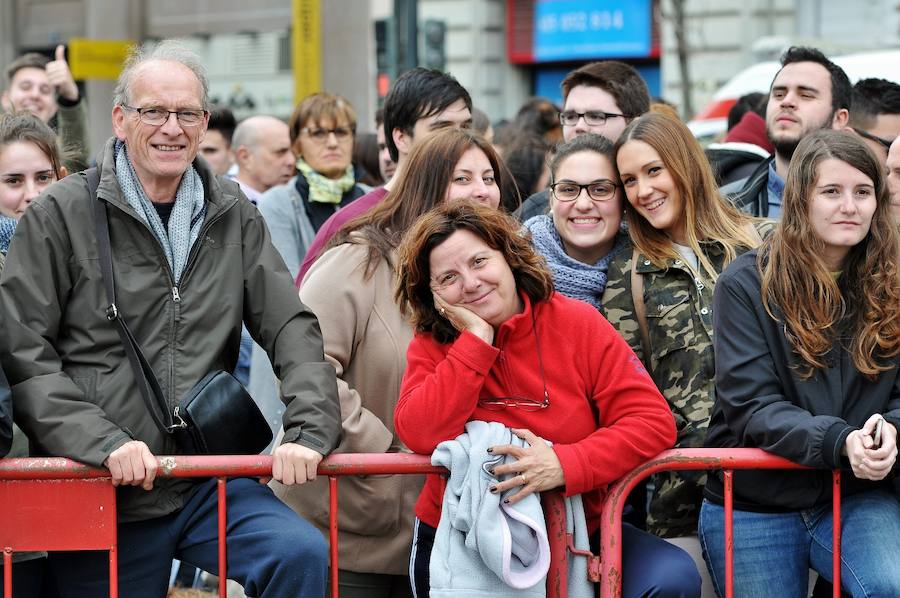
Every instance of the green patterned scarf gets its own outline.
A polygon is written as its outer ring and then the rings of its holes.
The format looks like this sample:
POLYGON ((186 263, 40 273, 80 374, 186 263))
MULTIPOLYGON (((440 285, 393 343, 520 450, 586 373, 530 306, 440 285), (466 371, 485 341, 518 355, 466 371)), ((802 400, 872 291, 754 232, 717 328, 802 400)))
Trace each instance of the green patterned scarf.
POLYGON ((353 166, 349 165, 343 175, 337 179, 331 179, 317 172, 302 159, 298 158, 296 166, 306 180, 309 186, 309 201, 322 203, 337 204, 341 202, 343 194, 356 184, 353 166))

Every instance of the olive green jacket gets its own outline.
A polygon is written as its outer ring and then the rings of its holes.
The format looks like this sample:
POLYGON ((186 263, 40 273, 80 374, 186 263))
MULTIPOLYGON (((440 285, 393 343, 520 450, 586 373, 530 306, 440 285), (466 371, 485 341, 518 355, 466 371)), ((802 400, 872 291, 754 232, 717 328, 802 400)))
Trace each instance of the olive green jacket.
MULTIPOLYGON (((98 195, 109 202, 109 222, 119 310, 149 360, 171 409, 208 371, 233 371, 237 359, 242 322, 270 357, 283 384, 285 438, 327 455, 340 441, 341 422, 334 367, 325 360, 321 335, 315 315, 301 303, 285 265, 272 245, 263 219, 234 182, 215 176, 199 158, 193 164, 203 182, 208 208, 198 241, 194 244, 178 288, 174 287, 166 258, 154 235, 123 198, 116 179, 112 138, 99 159, 100 177, 98 195)), ((17 422, 30 437, 35 454, 66 456, 99 467, 111 452, 132 439, 143 440, 156 456, 176 453, 175 441, 155 426, 138 391, 116 327, 104 317, 107 303, 100 270, 89 192, 84 177, 76 174, 53 184, 32 204, 19 222, 0 281, 0 357, 11 386, 17 422)), ((119 515, 125 521, 157 517, 180 509, 195 482, 187 479, 159 479, 149 493, 135 487, 119 487, 119 515)))
MULTIPOLYGON (((607 284, 602 299, 602 313, 619 332, 645 365, 673 412, 677 429, 676 448, 701 447, 705 438, 715 394, 712 312, 713 283, 695 277, 682 259, 669 259, 663 267, 658 267, 640 253, 636 271, 643 278, 645 310, 647 318, 651 356, 644 355, 632 295, 631 274, 633 247, 630 242, 610 264, 607 284)), ((665 537, 696 535, 698 514, 705 478, 704 472, 665 472, 655 477, 655 487, 648 514, 648 528, 652 533, 665 537)), ((718 273, 724 269, 724 247, 711 241, 700 245, 718 273)), ((763 237, 771 230, 771 223, 762 222, 756 227, 763 237)))
POLYGON ((62 163, 67 169, 69 173, 79 172, 89 166, 89 150, 87 118, 87 106, 83 97, 72 106, 60 102, 56 118, 62 156, 62 163))

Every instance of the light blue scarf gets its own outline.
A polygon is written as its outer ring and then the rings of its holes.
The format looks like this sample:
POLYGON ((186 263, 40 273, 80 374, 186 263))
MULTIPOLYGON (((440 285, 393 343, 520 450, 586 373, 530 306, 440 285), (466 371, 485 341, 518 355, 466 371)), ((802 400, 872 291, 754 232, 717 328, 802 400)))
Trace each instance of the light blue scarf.
POLYGON ((0 253, 4 254, 8 253, 9 247, 13 233, 15 232, 18 221, 3 215, 0 215, 0 253))
POLYGON ((176 193, 175 203, 168 224, 168 231, 142 187, 128 155, 124 142, 117 140, 114 151, 116 164, 116 177, 126 201, 151 229, 163 249, 176 284, 180 282, 191 248, 198 238, 206 213, 205 195, 202 180, 192 165, 185 172, 176 193))
POLYGON ((566 254, 562 241, 550 215, 539 215, 528 220, 524 225, 532 233, 532 242, 536 251, 546 259, 553 275, 554 285, 557 291, 563 295, 586 302, 598 308, 602 307, 601 300, 607 281, 608 268, 612 259, 624 246, 627 233, 622 229, 617 233, 612 250, 596 263, 591 265, 582 263, 566 254))

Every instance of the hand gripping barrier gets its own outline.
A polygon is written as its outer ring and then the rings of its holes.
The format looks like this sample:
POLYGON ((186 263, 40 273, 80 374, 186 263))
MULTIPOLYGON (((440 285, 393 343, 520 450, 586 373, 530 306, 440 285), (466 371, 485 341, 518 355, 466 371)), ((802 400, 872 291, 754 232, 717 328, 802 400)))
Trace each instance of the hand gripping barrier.
MULTIPOLYGON (((109 556, 111 598, 118 596, 115 494, 106 469, 97 469, 63 458, 34 458, 30 459, 0 459, 0 513, 4 513, 0 534, 0 547, 4 555, 4 597, 12 597, 12 552, 35 550, 108 550, 109 556)), ((599 583, 600 598, 621 597, 621 517, 626 498, 640 480, 657 472, 669 470, 725 470, 726 598, 733 597, 733 493, 732 472, 736 469, 808 469, 758 449, 682 449, 666 451, 627 474, 609 489, 602 513, 601 534, 601 557, 589 555, 589 578, 599 583)), ((443 468, 432 466, 427 455, 393 454, 342 454, 329 456, 320 463, 317 474, 329 477, 330 497, 330 566, 332 597, 338 598, 338 488, 337 477, 348 475, 447 473, 443 468)), ((225 534, 226 526, 225 480, 230 477, 270 477, 272 468, 272 456, 195 456, 159 457, 159 477, 218 477, 219 578, 227 579, 225 534)), ((542 498, 550 542, 551 562, 547 578, 547 598, 566 598, 567 552, 576 552, 565 530, 565 509, 561 491, 544 492, 542 498)), ((834 597, 840 597, 840 471, 833 473, 834 558, 834 597)), ((226 598, 226 588, 223 582, 218 590, 221 598, 226 598)))
MULTIPOLYGON (((725 567, 726 589, 726 598, 733 598, 734 589, 733 568, 733 471, 747 469, 811 469, 758 449, 745 448, 727 449, 712 449, 698 448, 667 450, 633 470, 609 488, 604 504, 601 525, 601 578, 600 598, 619 598, 622 594, 622 546, 622 513, 628 495, 638 482, 655 473, 670 470, 724 470, 725 500, 724 504, 726 557, 725 567)), ((840 470, 834 470, 832 474, 833 482, 833 597, 841 597, 840 566, 840 546, 841 536, 840 511, 841 507, 840 470)))

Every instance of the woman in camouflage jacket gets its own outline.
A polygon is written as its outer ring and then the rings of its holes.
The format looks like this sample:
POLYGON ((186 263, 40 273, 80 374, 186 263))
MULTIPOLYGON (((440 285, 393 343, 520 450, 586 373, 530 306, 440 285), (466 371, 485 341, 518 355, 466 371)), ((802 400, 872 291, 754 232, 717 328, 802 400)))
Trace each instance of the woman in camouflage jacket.
MULTIPOLYGON (((627 199, 625 206, 632 246, 619 253, 609 269, 607 286, 602 298, 602 311, 646 365, 673 412, 678 432, 676 447, 700 447, 704 440, 714 398, 714 373, 712 315, 712 294, 717 275, 738 255, 758 245, 767 224, 743 215, 720 197, 712 172, 699 144, 683 123, 663 114, 649 113, 631 122, 616 143, 617 165, 627 199)), ((697 519, 705 477, 702 472, 670 472, 656 476, 648 517, 648 530, 665 538, 690 537, 696 542, 697 519)))

